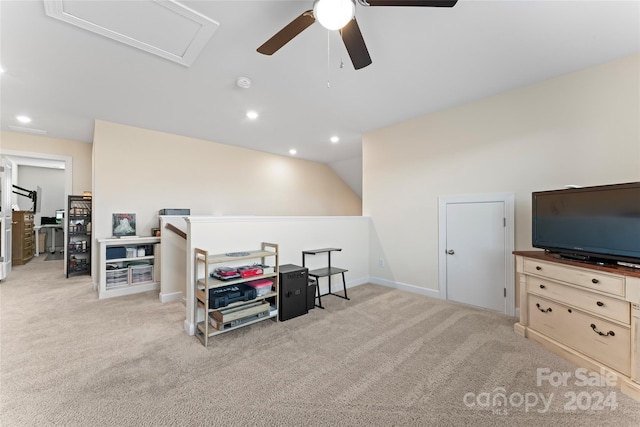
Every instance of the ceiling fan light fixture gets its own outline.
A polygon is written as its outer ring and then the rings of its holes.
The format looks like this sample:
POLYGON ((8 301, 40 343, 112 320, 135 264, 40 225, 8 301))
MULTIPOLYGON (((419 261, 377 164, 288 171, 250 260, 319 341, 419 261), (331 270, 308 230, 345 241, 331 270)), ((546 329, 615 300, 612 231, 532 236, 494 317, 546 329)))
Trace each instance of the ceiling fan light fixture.
POLYGON ((355 4, 353 0, 315 0, 313 8, 313 13, 315 18, 321 25, 329 30, 337 30, 342 28, 354 17, 355 11, 355 4))

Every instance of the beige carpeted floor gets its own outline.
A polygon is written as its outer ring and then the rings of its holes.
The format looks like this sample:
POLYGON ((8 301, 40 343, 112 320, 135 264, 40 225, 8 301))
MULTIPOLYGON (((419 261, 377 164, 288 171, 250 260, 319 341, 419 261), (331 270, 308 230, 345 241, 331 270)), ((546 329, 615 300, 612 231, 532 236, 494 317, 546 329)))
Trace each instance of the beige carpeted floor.
POLYGON ((98 301, 88 277, 64 279, 61 262, 45 262, 42 256, 23 267, 15 267, 10 277, 0 284, 1 390, 1 426, 25 426, 489 426, 500 425, 555 426, 640 426, 640 405, 612 387, 576 385, 576 367, 513 333, 513 318, 374 285, 362 285, 350 290, 351 302, 330 296, 323 299, 327 310, 313 309, 308 315, 280 323, 266 321, 216 337, 207 349, 183 331, 184 309, 181 303, 159 304, 156 292, 98 301), (566 386, 537 385, 536 368, 572 375, 566 386), (493 397, 502 391, 508 399, 504 406, 493 405, 493 397), (572 396, 581 397, 578 403, 572 401, 572 396))

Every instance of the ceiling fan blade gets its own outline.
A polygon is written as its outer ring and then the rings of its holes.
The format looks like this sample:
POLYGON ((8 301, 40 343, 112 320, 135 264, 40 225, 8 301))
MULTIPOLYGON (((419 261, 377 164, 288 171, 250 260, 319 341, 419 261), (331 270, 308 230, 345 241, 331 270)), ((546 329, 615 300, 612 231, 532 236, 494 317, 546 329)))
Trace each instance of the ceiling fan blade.
POLYGON ((354 18, 341 29, 340 30, 340 34, 354 66, 356 70, 363 68, 371 64, 372 62, 367 48, 365 42, 355 18, 354 18))
POLYGON ((257 49, 258 52, 267 55, 272 55, 300 33, 315 22, 312 9, 303 13, 287 25, 257 49))
POLYGON ((457 2, 457 0, 364 0, 364 4, 362 1, 360 3, 365 5, 372 6, 405 6, 428 7, 453 7, 457 2))

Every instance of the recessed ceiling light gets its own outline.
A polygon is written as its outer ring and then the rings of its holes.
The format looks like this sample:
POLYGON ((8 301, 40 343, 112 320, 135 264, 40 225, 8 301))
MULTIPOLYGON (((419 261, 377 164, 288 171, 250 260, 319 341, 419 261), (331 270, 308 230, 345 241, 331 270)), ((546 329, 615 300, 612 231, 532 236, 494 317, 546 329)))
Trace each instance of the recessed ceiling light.
POLYGON ((237 86, 244 89, 247 89, 251 87, 251 80, 247 77, 238 77, 236 81, 237 86))
POLYGON ((258 118, 258 113, 254 111, 248 111, 246 114, 246 115, 248 118, 253 120, 258 118))
POLYGON ((5 72, 5 69, 1 67, 0 68, 0 74, 5 72))
POLYGON ((336 143, 340 140, 338 136, 332 136, 330 139, 330 140, 332 143, 336 143))
POLYGON ((19 122, 24 124, 29 123, 33 120, 30 117, 22 115, 18 115, 20 116, 16 116, 16 118, 19 122))
POLYGON ((291 155, 294 155, 298 152, 294 149, 290 149, 289 152, 291 155))

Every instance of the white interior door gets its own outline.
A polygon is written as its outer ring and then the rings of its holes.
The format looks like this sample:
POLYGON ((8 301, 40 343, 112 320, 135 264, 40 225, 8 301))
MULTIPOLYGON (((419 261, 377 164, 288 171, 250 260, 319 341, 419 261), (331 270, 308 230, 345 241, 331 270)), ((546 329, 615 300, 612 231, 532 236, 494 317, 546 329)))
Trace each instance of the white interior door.
POLYGON ((490 196, 478 196, 460 197, 448 200, 441 200, 440 238, 441 260, 441 290, 443 286, 446 299, 513 315, 514 309, 514 291, 512 259, 513 243, 513 202, 509 198, 503 199, 501 194, 500 197, 490 196))
POLYGON ((11 207, 12 183, 12 165, 3 156, 0 160, 0 190, 1 188, 0 200, 0 280, 4 279, 10 274, 12 265, 12 255, 11 251, 12 243, 12 211, 11 207))

